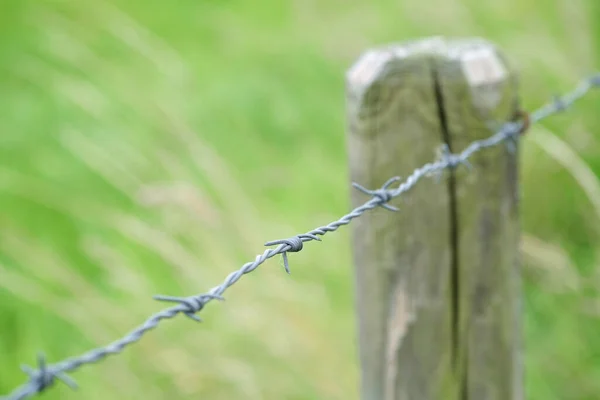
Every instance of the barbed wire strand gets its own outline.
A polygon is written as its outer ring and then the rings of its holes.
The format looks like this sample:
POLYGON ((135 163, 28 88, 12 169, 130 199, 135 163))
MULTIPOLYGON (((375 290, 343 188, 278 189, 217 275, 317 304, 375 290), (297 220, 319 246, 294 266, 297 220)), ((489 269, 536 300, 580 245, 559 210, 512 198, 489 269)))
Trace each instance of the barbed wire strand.
MULTIPOLYGON (((66 359, 53 365, 47 365, 43 354, 38 354, 38 365, 37 370, 25 365, 20 368, 29 376, 29 381, 0 400, 22 400, 42 392, 59 380, 74 389, 78 388, 75 383, 66 373, 73 371, 86 364, 92 364, 104 359, 108 356, 121 353, 125 347, 140 340, 143 335, 158 326, 160 322, 182 314, 196 321, 202 321, 196 314, 212 300, 224 300, 223 293, 244 275, 253 271, 267 260, 277 255, 282 254, 285 271, 290 273, 287 253, 302 251, 304 242, 321 240, 320 236, 335 231, 340 227, 348 224, 368 211, 379 207, 398 212, 398 208, 391 206, 388 202, 413 188, 422 178, 441 174, 445 169, 453 169, 460 165, 470 166, 468 159, 474 154, 484 149, 506 142, 509 150, 514 149, 514 143, 520 135, 525 125, 524 121, 512 121, 504 124, 495 134, 486 139, 475 141, 458 154, 452 154, 447 147, 443 148, 439 159, 414 170, 411 175, 394 189, 389 188, 394 184, 402 180, 398 177, 394 177, 385 182, 381 188, 373 190, 367 189, 356 183, 352 185, 372 198, 336 221, 317 228, 309 232, 284 239, 267 242, 265 246, 278 246, 266 250, 251 262, 246 263, 238 270, 228 275, 222 283, 203 294, 186 297, 158 295, 153 298, 160 301, 179 303, 151 316, 141 325, 120 339, 110 344, 87 352, 79 356, 66 359)), ((528 124, 538 122, 554 114, 564 111, 576 101, 584 96, 594 87, 600 86, 600 73, 583 81, 572 91, 561 97, 555 97, 552 101, 530 114, 528 124)))

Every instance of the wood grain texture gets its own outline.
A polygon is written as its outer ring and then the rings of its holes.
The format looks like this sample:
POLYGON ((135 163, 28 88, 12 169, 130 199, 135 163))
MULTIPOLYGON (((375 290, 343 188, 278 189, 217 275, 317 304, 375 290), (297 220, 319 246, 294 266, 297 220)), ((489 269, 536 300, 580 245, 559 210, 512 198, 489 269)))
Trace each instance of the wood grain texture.
MULTIPOLYGON (((446 173, 441 184, 427 178, 392 204, 401 208, 396 214, 380 208, 356 220, 352 227, 361 378, 361 400, 522 400, 520 353, 520 292, 517 254, 519 237, 517 175, 517 153, 509 153, 504 145, 477 153, 471 160, 472 172, 462 168, 446 173)), ((492 135, 488 121, 502 123, 512 118, 518 106, 516 76, 500 52, 490 43, 479 39, 453 40, 429 38, 367 51, 347 73, 347 114, 350 172, 351 180, 371 189, 377 188, 394 175, 407 176, 416 168, 432 160, 442 144, 447 143, 453 152, 461 152, 470 142, 492 135)), ((357 207, 366 200, 364 193, 352 192, 352 204, 357 207)))
MULTIPOLYGON (((456 170, 457 255, 459 270, 459 324, 460 350, 465 398, 475 400, 519 400, 523 399, 520 357, 521 350, 520 298, 521 294, 518 249, 520 230, 518 212, 518 146, 512 154, 506 146, 498 146, 475 154, 470 160, 474 170, 456 170)), ((489 122, 502 123, 513 118, 519 105, 517 76, 502 53, 492 43, 479 39, 447 41, 447 52, 436 58, 436 66, 449 132, 449 144, 453 152, 460 152, 472 141, 488 137, 492 132, 489 128, 489 122)))
MULTIPOLYGON (((382 209, 377 209, 354 222, 352 230, 356 280, 355 284, 361 369, 361 400, 430 399, 452 399, 451 352, 449 274, 451 264, 449 190, 446 184, 427 179, 422 181, 404 200, 393 201, 401 210, 395 213, 382 209)), ((347 73, 347 100, 348 146, 352 181, 372 189, 379 187, 389 178, 396 175, 407 176, 414 168, 432 160, 443 141, 434 88, 431 49, 442 43, 436 38, 373 50, 364 54, 347 73)), ((352 205, 357 206, 367 200, 361 192, 352 192, 352 205)))

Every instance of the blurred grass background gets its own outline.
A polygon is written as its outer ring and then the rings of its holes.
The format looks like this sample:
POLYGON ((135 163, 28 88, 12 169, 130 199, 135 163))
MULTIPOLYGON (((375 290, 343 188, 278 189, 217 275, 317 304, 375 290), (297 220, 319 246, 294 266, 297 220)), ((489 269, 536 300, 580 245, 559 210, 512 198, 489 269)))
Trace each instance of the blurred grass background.
MULTIPOLYGON (((206 291, 263 250, 263 242, 308 230, 337 218, 350 208, 344 132, 344 73, 368 47, 430 35, 482 36, 500 45, 520 72, 523 102, 528 110, 571 88, 600 65, 600 3, 596 0, 453 0, 360 2, 356 1, 178 0, 169 2, 130 0, 1 0, 0 11, 0 393, 7 393, 25 380, 18 365, 34 362, 37 350, 44 350, 50 363, 112 341, 164 306, 151 300, 151 294, 189 295, 206 291)), ((352 269, 347 228, 292 257, 292 276, 285 275, 278 260, 269 261, 226 293, 227 303, 213 303, 202 312, 203 325, 182 317, 166 323, 120 355, 74 373, 82 389, 76 393, 61 385, 42 395, 46 399, 357 399, 358 371, 356 359, 352 269)), ((533 128, 523 141, 522 202, 527 399, 600 399, 600 126, 597 94, 591 94, 569 111, 533 128)))

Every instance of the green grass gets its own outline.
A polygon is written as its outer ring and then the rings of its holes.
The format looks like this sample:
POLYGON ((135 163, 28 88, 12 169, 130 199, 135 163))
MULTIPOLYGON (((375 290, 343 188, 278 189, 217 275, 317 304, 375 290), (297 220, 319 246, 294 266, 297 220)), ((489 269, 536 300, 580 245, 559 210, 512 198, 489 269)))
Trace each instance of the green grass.
MULTIPOLYGON (((18 364, 34 362, 36 352, 42 349, 53 362, 114 340, 163 306, 151 300, 153 294, 189 295, 208 290, 261 251, 265 241, 305 231, 337 218, 350 208, 344 125, 344 73, 368 47, 430 35, 482 36, 499 44, 520 72, 524 106, 529 109, 568 89, 600 65, 600 3, 596 0, 480 0, 385 1, 374 4, 340 0, 279 2, 263 0, 196 1, 140 1, 4 0, 0 5, 0 360, 0 394, 24 382, 18 364)), ((227 293, 227 303, 207 306, 200 326, 183 317, 167 323, 121 355, 75 372, 79 393, 59 385, 43 395, 45 399, 163 399, 167 398, 252 399, 357 399, 358 369, 356 360, 353 285, 348 228, 293 256, 291 278, 274 259, 243 279, 227 293)), ((527 399, 596 399, 600 397, 600 232, 597 187, 600 183, 600 123, 597 111, 598 94, 591 94, 571 111, 535 127, 523 142, 522 189, 527 399)))

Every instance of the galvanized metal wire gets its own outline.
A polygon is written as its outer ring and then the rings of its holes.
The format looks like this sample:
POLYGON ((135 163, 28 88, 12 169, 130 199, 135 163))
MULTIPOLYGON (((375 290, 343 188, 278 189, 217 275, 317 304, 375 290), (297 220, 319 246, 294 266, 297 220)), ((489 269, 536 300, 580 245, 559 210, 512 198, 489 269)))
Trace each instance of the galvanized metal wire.
MULTIPOLYGON (((99 362, 109 356, 121 353, 124 348, 140 340, 144 334, 158 326, 160 322, 182 314, 196 321, 202 321, 196 314, 212 300, 224 300, 223 293, 243 276, 255 270, 267 260, 282 253, 285 270, 290 273, 287 253, 301 251, 305 242, 321 240, 320 236, 349 224, 352 220, 377 207, 382 207, 393 212, 399 209, 387 203, 410 190, 423 178, 438 175, 448 169, 452 169, 462 165, 470 167, 468 160, 472 155, 484 149, 505 143, 511 151, 526 125, 524 121, 512 121, 504 124, 489 138, 473 142, 460 153, 452 154, 447 147, 443 149, 441 157, 414 170, 403 182, 393 189, 392 185, 402 181, 399 177, 393 177, 377 189, 369 190, 356 183, 352 185, 372 198, 334 222, 289 238, 266 242, 266 246, 278 246, 266 250, 252 261, 245 264, 238 270, 229 274, 221 284, 211 289, 207 293, 184 297, 177 297, 161 295, 154 296, 155 300, 178 303, 151 316, 142 324, 123 337, 105 346, 97 348, 75 357, 69 358, 52 365, 47 365, 43 355, 38 353, 38 365, 36 369, 26 366, 20 367, 30 377, 26 383, 0 399, 5 400, 22 400, 45 391, 58 380, 75 389, 77 384, 65 373, 71 372, 85 365, 99 362)), ((594 87, 600 87, 600 73, 584 80, 572 91, 550 102, 530 114, 527 124, 538 122, 552 115, 564 111, 576 101, 584 96, 594 87)))

